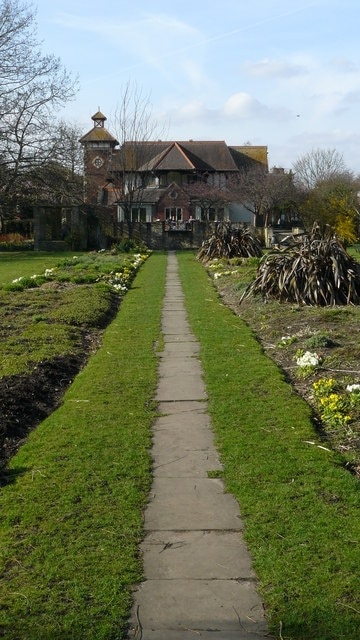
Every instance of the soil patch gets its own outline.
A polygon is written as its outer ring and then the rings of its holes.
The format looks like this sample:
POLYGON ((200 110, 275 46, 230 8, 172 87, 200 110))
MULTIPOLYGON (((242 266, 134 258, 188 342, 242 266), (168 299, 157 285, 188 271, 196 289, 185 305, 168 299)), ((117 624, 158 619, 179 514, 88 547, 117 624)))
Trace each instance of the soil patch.
POLYGON ((4 469, 11 458, 25 441, 30 432, 57 408, 60 406, 65 392, 76 376, 86 363, 90 355, 96 351, 100 344, 100 332, 92 332, 86 334, 83 341, 84 347, 82 352, 76 355, 57 357, 51 361, 38 363, 30 373, 0 378, 0 468, 3 472, 0 476, 0 482, 4 482, 6 475, 4 469))

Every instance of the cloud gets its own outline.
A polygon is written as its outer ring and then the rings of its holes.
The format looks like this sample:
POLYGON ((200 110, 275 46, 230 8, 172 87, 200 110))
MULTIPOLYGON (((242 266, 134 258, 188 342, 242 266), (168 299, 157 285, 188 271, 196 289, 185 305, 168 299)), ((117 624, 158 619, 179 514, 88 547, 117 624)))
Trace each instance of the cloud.
POLYGON ((247 93, 243 92, 239 92, 230 96, 226 101, 223 107, 223 111, 225 116, 245 118, 256 116, 263 113, 266 109, 262 104, 247 93))
POLYGON ((223 115, 228 118, 234 118, 262 120, 286 120, 292 115, 290 110, 278 105, 273 106, 267 105, 245 92, 238 92, 231 95, 225 102, 222 109, 223 115))
POLYGON ((341 73, 355 73, 359 72, 359 64, 356 63, 348 58, 344 57, 336 57, 331 60, 331 65, 341 73))
POLYGON ((265 58, 256 62, 251 62, 249 61, 242 65, 243 70, 250 76, 290 78, 304 74, 307 70, 305 66, 301 64, 288 62, 288 61, 265 58))
POLYGON ((282 141, 280 144, 275 140, 271 143, 270 148, 271 166, 281 164, 287 168, 291 168, 296 159, 300 158, 314 148, 325 149, 336 149, 343 155, 345 163, 351 170, 355 165, 359 166, 360 155, 359 151, 360 147, 360 134, 356 133, 351 127, 347 129, 332 127, 334 128, 321 128, 316 131, 308 129, 303 130, 301 133, 288 137, 286 141, 282 141))
POLYGON ((177 107, 165 107, 161 117, 166 118, 170 121, 171 126, 186 125, 192 130, 204 131, 206 129, 210 130, 215 127, 220 128, 224 132, 228 126, 234 127, 234 123, 242 122, 246 126, 252 125, 253 126, 263 124, 266 128, 269 122, 280 121, 282 122, 291 121, 294 117, 291 111, 278 106, 267 106, 246 92, 238 92, 231 95, 221 104, 213 108, 208 108, 206 99, 193 99, 188 101, 177 107))
MULTIPOLYGON (((346 117, 346 111, 352 109, 357 102, 360 90, 360 69, 349 57, 340 57, 336 58, 312 55, 301 53, 291 55, 288 60, 266 58, 256 62, 248 62, 243 66, 250 78, 251 93, 262 96, 262 102, 276 107, 269 107, 269 112, 273 118, 282 113, 281 105, 285 105, 285 112, 300 113, 305 116, 315 129, 322 127, 324 118, 328 119, 338 116, 346 117)), ((256 115, 261 116, 262 112, 259 108, 256 115)))
POLYGON ((85 33, 94 34, 103 38, 128 54, 129 52, 138 57, 145 57, 147 64, 153 60, 159 61, 168 55, 175 55, 202 38, 201 31, 180 19, 162 13, 146 13, 136 19, 126 19, 121 15, 113 19, 89 17, 68 13, 62 13, 57 16, 56 22, 59 26, 85 33))
POLYGON ((168 111, 168 115, 173 123, 180 123, 180 124, 189 122, 194 123, 208 123, 215 120, 219 117, 219 111, 215 109, 210 109, 206 107, 203 101, 199 99, 195 99, 189 101, 181 106, 176 108, 170 108, 168 111))
POLYGON ((198 89, 201 85, 203 87, 206 86, 210 88, 212 87, 213 83, 209 81, 207 74, 203 70, 203 66, 196 61, 189 57, 190 58, 185 58, 180 61, 179 64, 180 69, 188 82, 192 85, 198 89))
MULTIPOLYGON (((202 87, 208 92, 213 91, 213 86, 204 70, 206 64, 204 37, 200 30, 181 19, 167 14, 146 12, 141 14, 135 13, 126 19, 123 15, 116 16, 112 19, 104 16, 97 18, 64 13, 57 17, 57 24, 77 32, 77 39, 92 38, 97 42, 98 53, 105 49, 106 55, 113 57, 108 67, 115 68, 114 59, 118 60, 116 72, 118 76, 126 73, 139 76, 145 76, 145 85, 150 81, 156 86, 162 77, 163 85, 176 90, 179 86, 202 87), (196 46, 196 58, 193 50, 196 46)), ((104 73, 108 76, 105 64, 104 73)))

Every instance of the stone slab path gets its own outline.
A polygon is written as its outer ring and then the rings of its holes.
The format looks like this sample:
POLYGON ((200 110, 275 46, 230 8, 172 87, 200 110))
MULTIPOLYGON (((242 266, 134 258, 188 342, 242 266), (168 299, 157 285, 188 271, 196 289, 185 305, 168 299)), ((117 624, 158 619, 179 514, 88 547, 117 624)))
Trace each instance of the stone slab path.
POLYGON ((251 640, 268 637, 263 607, 256 590, 256 580, 247 549, 242 537, 243 526, 237 501, 225 491, 221 479, 209 477, 209 473, 222 469, 213 440, 210 419, 207 413, 207 400, 199 358, 199 345, 189 328, 178 272, 176 254, 168 253, 166 286, 162 318, 164 348, 160 358, 157 398, 160 415, 154 427, 153 446, 153 483, 144 519, 145 536, 142 547, 145 580, 135 591, 129 638, 139 640, 251 640))

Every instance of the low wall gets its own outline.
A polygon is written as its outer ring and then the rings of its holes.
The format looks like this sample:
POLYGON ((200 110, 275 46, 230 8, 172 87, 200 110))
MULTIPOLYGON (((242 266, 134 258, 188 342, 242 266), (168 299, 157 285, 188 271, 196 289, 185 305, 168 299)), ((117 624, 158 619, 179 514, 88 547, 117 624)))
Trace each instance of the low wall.
POLYGON ((76 206, 66 208, 59 206, 53 206, 47 205, 34 207, 34 251, 50 251, 71 249, 86 250, 88 242, 88 226, 86 214, 76 206))
POLYGON ((128 238, 145 244, 150 249, 157 250, 174 250, 189 249, 198 250, 207 236, 213 231, 213 227, 199 221, 195 221, 178 227, 169 228, 168 224, 162 221, 153 223, 131 222, 120 222, 118 230, 121 238, 128 238))
MULTIPOLYGON (((216 224, 197 220, 171 225, 169 221, 145 222, 116 221, 112 209, 102 207, 73 207, 39 206, 34 209, 34 250, 62 250, 66 249, 81 250, 89 250, 110 249, 112 245, 120 242, 125 239, 130 239, 153 250, 199 250, 205 240, 214 233, 216 224)), ((263 242, 259 229, 253 229, 263 242)))

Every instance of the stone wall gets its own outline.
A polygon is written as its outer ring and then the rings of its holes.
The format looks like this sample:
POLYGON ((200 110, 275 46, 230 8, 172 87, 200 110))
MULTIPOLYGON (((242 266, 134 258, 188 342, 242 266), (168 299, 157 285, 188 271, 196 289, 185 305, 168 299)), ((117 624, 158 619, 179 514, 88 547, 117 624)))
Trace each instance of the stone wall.
POLYGON ((192 249, 196 250, 200 248, 202 243, 209 233, 209 229, 205 223, 199 221, 195 221, 172 228, 164 221, 151 223, 133 222, 123 222, 119 223, 119 236, 122 238, 130 238, 137 242, 145 244, 149 249, 156 250, 171 250, 192 249))
POLYGON ((59 206, 54 206, 47 205, 34 207, 34 251, 76 250, 86 250, 88 243, 88 234, 87 215, 76 206, 64 208, 59 206))
POLYGON ((34 211, 34 249, 47 251, 54 250, 91 250, 110 249, 113 244, 119 243, 123 240, 130 239, 152 250, 198 250, 206 238, 214 232, 215 224, 196 220, 189 222, 172 225, 168 221, 146 222, 116 222, 114 212, 109 208, 87 206, 85 210, 79 207, 64 208, 51 206, 37 206, 34 211))

